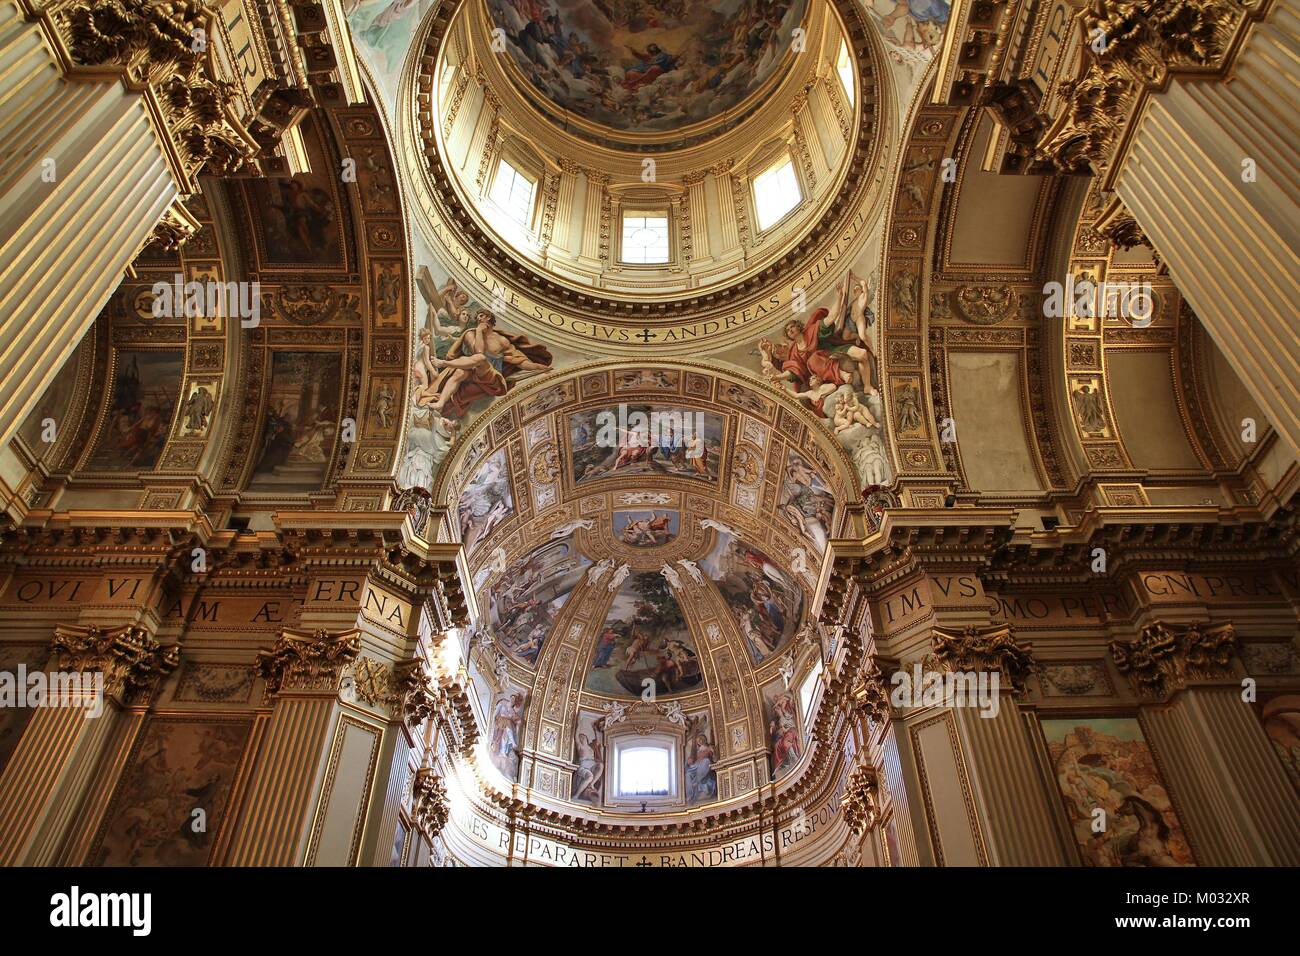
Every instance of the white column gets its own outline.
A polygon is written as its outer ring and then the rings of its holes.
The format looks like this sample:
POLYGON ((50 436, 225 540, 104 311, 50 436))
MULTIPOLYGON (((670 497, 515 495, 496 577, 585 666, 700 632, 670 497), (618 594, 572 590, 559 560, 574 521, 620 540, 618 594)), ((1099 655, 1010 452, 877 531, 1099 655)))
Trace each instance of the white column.
POLYGON ((1300 187, 1295 152, 1300 120, 1300 23, 1294 6, 1279 4, 1268 22, 1257 25, 1239 57, 1231 80, 1173 81, 1165 91, 1154 95, 1140 120, 1116 188, 1193 309, 1277 430, 1300 455, 1300 232, 1300 187))

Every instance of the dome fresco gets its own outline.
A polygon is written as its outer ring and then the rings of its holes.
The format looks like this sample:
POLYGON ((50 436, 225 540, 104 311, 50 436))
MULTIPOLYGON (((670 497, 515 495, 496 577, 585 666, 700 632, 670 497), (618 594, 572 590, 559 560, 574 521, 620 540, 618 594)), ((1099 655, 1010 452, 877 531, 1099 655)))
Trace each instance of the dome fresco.
POLYGON ((555 106, 601 126, 624 133, 661 133, 708 121, 740 106, 780 69, 791 51, 792 32, 803 22, 806 0, 656 0, 488 0, 488 8, 510 57, 524 81, 555 106))

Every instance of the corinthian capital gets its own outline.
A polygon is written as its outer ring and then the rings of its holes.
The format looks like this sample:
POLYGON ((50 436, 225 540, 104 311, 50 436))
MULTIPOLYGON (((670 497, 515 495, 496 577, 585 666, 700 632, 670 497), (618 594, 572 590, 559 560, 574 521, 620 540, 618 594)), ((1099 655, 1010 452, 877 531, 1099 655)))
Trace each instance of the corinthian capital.
POLYGON ((969 627, 962 629, 935 627, 932 634, 932 649, 926 661, 928 667, 941 671, 953 671, 996 672, 1008 681, 1014 690, 1023 691, 1025 678, 1036 669, 1029 642, 1021 644, 1014 639, 1011 626, 1005 624, 983 627, 969 627))
POLYGON ((75 0, 69 3, 47 3, 43 12, 77 71, 94 76, 108 72, 120 75, 128 87, 151 98, 171 149, 172 159, 188 193, 196 191, 199 173, 228 176, 252 166, 260 146, 238 118, 244 91, 221 75, 213 44, 218 41, 217 14, 209 4, 194 0, 75 0))
POLYGON ((174 645, 164 646, 151 637, 143 627, 132 625, 106 629, 95 625, 83 626, 58 625, 52 644, 51 670, 60 671, 95 672, 103 673, 105 693, 124 704, 131 703, 150 692, 159 678, 174 669, 179 662, 179 648, 174 645))
POLYGON ((1109 648, 1118 670, 1127 676, 1135 693, 1142 697, 1161 698, 1185 686, 1189 679, 1209 679, 1233 676, 1232 658, 1237 649, 1237 635, 1231 623, 1214 626, 1192 625, 1177 629, 1156 621, 1144 628, 1136 640, 1128 642, 1117 640, 1111 642, 1109 648))
POLYGON ((272 649, 258 653, 255 669, 258 675, 266 679, 266 694, 273 695, 287 690, 336 691, 345 670, 361 649, 359 633, 356 629, 335 634, 322 629, 310 633, 285 630, 272 649))

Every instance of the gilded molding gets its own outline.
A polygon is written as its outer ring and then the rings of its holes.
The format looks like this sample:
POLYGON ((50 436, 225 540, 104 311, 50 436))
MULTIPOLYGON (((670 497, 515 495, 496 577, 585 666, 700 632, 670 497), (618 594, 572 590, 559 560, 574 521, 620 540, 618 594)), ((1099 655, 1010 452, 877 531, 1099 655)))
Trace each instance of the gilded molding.
POLYGON ((417 728, 433 715, 437 708, 439 691, 426 663, 421 657, 398 663, 396 670, 396 682, 400 698, 401 713, 406 723, 413 728, 417 728))
POLYGON ((146 241, 145 246, 157 250, 176 252, 200 230, 202 223, 186 207, 182 199, 176 198, 168 207, 146 241))
POLYGON ((52 643, 50 667, 51 671, 100 672, 104 675, 104 692, 124 704, 132 703, 149 694, 159 679, 174 669, 179 663, 180 653, 177 645, 162 645, 137 624, 105 629, 97 625, 57 625, 52 643))
POLYGON ((874 723, 882 723, 888 720, 891 713, 890 708, 888 679, 878 664, 878 658, 867 657, 858 677, 849 688, 848 698, 855 710, 864 714, 874 723))
POLYGON ((846 784, 846 788, 840 800, 840 805, 846 824, 854 835, 860 837, 874 828, 880 821, 879 782, 877 771, 870 764, 862 764, 853 771, 846 784))
POLYGON ((1093 224, 1093 229, 1117 249, 1128 250, 1140 245, 1151 247, 1149 240, 1133 216, 1118 195, 1115 195, 1093 224))
POLYGON ((412 814, 415 825, 427 839, 431 840, 441 832, 450 819, 450 808, 446 786, 440 774, 430 766, 417 770, 414 780, 412 799, 412 814))
POLYGON ((335 634, 320 628, 310 634, 286 629, 271 650, 258 652, 254 673, 266 679, 266 695, 272 696, 285 691, 336 691, 345 670, 360 651, 360 633, 355 629, 335 634))
POLYGON ((1162 90, 1173 71, 1221 70, 1237 31, 1253 11, 1234 0, 1093 0, 1073 21, 1084 36, 1083 61, 1078 76, 1063 83, 1064 109, 1036 145, 1036 155, 1063 173, 1097 172, 1113 165, 1115 150, 1147 92, 1162 90))
POLYGON ((1238 637, 1231 622, 1214 626, 1194 625, 1178 628, 1157 621, 1143 628, 1138 638, 1132 641, 1113 640, 1108 645, 1117 669, 1127 677, 1134 691, 1139 697, 1159 699, 1185 687, 1189 680, 1231 677, 1233 673, 1232 660, 1238 648, 1238 637))
POLYGON ((197 175, 231 176, 254 168, 260 145, 235 117, 235 105, 244 96, 238 86, 219 77, 214 55, 209 50, 216 12, 197 0, 161 3, 144 0, 115 0, 111 2, 81 1, 46 9, 75 66, 120 71, 129 88, 147 91, 156 104, 164 130, 186 179, 185 192, 197 192, 197 175))

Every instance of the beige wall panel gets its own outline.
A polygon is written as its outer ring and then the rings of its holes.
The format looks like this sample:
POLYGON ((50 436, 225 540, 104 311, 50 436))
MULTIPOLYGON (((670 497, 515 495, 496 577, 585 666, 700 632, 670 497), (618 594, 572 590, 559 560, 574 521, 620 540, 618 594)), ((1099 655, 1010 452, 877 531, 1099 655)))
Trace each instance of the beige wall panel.
POLYGON ((1031 455, 1022 408, 1020 363, 1018 352, 952 352, 949 356, 950 386, 956 433, 969 485, 981 491, 1009 491, 1040 490, 1042 486, 1031 455))
POLYGON ((1176 401, 1170 355, 1163 351, 1126 351, 1110 350, 1106 358, 1112 406, 1118 420, 1119 432, 1131 459, 1137 467, 1149 469, 1198 469, 1203 467, 1189 442, 1176 401))
MULTIPOLYGON (((965 169, 958 199, 959 206, 953 229, 950 262, 1021 267, 1027 266, 1034 213, 1042 177, 1004 175, 980 171, 972 161, 965 169)), ((986 116, 974 138, 971 156, 983 156, 992 121, 986 116)))
POLYGON ((968 798, 965 776, 959 765, 951 722, 951 715, 946 714, 912 731, 919 758, 930 816, 929 824, 944 866, 977 866, 983 863, 977 839, 973 831, 972 812, 967 802, 968 798))
POLYGON ((369 791, 374 768, 373 763, 379 743, 379 733, 374 730, 346 720, 340 729, 330 773, 325 783, 325 798, 327 802, 322 815, 318 820, 314 851, 309 858, 309 864, 320 866, 342 866, 352 864, 359 844, 365 801, 369 791))

